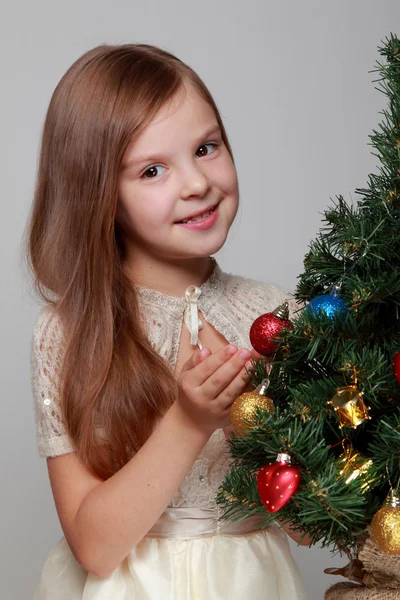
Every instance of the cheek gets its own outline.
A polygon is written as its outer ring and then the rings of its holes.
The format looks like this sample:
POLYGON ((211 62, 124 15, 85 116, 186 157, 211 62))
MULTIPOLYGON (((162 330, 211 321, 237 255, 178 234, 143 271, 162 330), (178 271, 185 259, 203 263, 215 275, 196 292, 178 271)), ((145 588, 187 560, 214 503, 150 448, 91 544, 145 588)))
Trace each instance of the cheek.
POLYGON ((124 183, 119 186, 119 190, 116 215, 116 219, 127 232, 136 233, 142 229, 142 224, 147 222, 146 207, 146 202, 143 202, 132 185, 128 183, 124 183))
POLYGON ((237 194, 238 190, 238 180, 236 168, 231 159, 230 155, 227 152, 226 155, 216 171, 215 175, 219 185, 224 192, 228 194, 237 194))
POLYGON ((155 185, 137 185, 126 183, 122 183, 119 188, 119 196, 117 210, 117 220, 122 219, 124 224, 132 231, 140 232, 147 228, 153 228, 168 219, 168 203, 165 199, 165 193, 155 185))

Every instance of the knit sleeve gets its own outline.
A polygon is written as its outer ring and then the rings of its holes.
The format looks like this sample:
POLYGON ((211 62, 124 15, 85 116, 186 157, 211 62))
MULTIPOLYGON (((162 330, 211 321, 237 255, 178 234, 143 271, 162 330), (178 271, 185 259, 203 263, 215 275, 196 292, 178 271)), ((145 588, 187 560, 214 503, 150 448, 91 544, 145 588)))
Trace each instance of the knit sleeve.
POLYGON ((31 383, 35 412, 37 448, 39 455, 43 457, 60 455, 75 451, 64 426, 59 403, 59 376, 62 362, 63 338, 60 320, 51 307, 44 307, 40 313, 36 323, 32 338, 31 349, 31 383))

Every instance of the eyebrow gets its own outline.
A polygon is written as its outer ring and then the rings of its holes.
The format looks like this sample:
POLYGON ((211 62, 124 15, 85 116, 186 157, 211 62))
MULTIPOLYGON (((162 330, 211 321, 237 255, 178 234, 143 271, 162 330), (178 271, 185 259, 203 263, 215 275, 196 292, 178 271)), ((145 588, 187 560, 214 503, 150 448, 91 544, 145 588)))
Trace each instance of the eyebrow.
MULTIPOLYGON (((157 155, 156 154, 144 156, 139 156, 131 159, 121 168, 125 169, 135 166, 139 166, 144 163, 147 164, 154 163, 161 159, 161 153, 157 155)), ((205 133, 200 136, 201 141, 202 140, 215 133, 222 133, 219 124, 215 124, 206 130, 205 133)))

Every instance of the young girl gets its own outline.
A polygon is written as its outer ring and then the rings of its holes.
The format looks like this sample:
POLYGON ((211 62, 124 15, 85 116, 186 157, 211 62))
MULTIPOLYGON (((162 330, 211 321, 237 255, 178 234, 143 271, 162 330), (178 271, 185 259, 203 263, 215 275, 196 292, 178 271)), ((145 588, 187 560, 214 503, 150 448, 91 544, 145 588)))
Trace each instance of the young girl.
POLYGON ((287 298, 283 289, 223 272, 212 255, 223 246, 238 209, 238 182, 231 149, 219 112, 208 90, 193 70, 169 53, 147 44, 96 47, 77 60, 62 78, 53 95, 45 121, 36 190, 29 227, 29 255, 39 293, 46 302, 35 327, 32 346, 32 386, 35 401, 39 455, 46 456, 52 490, 64 536, 46 558, 35 600, 245 600, 298 600, 306 598, 302 581, 289 550, 286 534, 276 525, 261 530, 259 516, 236 522, 221 521, 215 497, 229 465, 230 405, 250 385, 246 367, 257 354, 249 349, 249 328, 256 317, 275 308, 287 298))

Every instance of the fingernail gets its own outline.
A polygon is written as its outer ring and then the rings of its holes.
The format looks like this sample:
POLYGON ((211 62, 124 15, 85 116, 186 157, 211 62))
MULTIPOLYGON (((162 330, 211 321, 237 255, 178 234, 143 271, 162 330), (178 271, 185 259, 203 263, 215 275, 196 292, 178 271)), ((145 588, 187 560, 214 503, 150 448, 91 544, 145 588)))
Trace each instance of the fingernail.
POLYGON ((236 353, 237 349, 234 345, 230 345, 226 347, 225 351, 227 356, 232 356, 236 353))
POLYGON ((251 361, 248 361, 245 365, 246 368, 250 370, 254 369, 253 368, 253 365, 251 361))
POLYGON ((250 359, 251 353, 247 350, 241 350, 240 352, 240 356, 243 360, 247 360, 249 357, 250 359))

